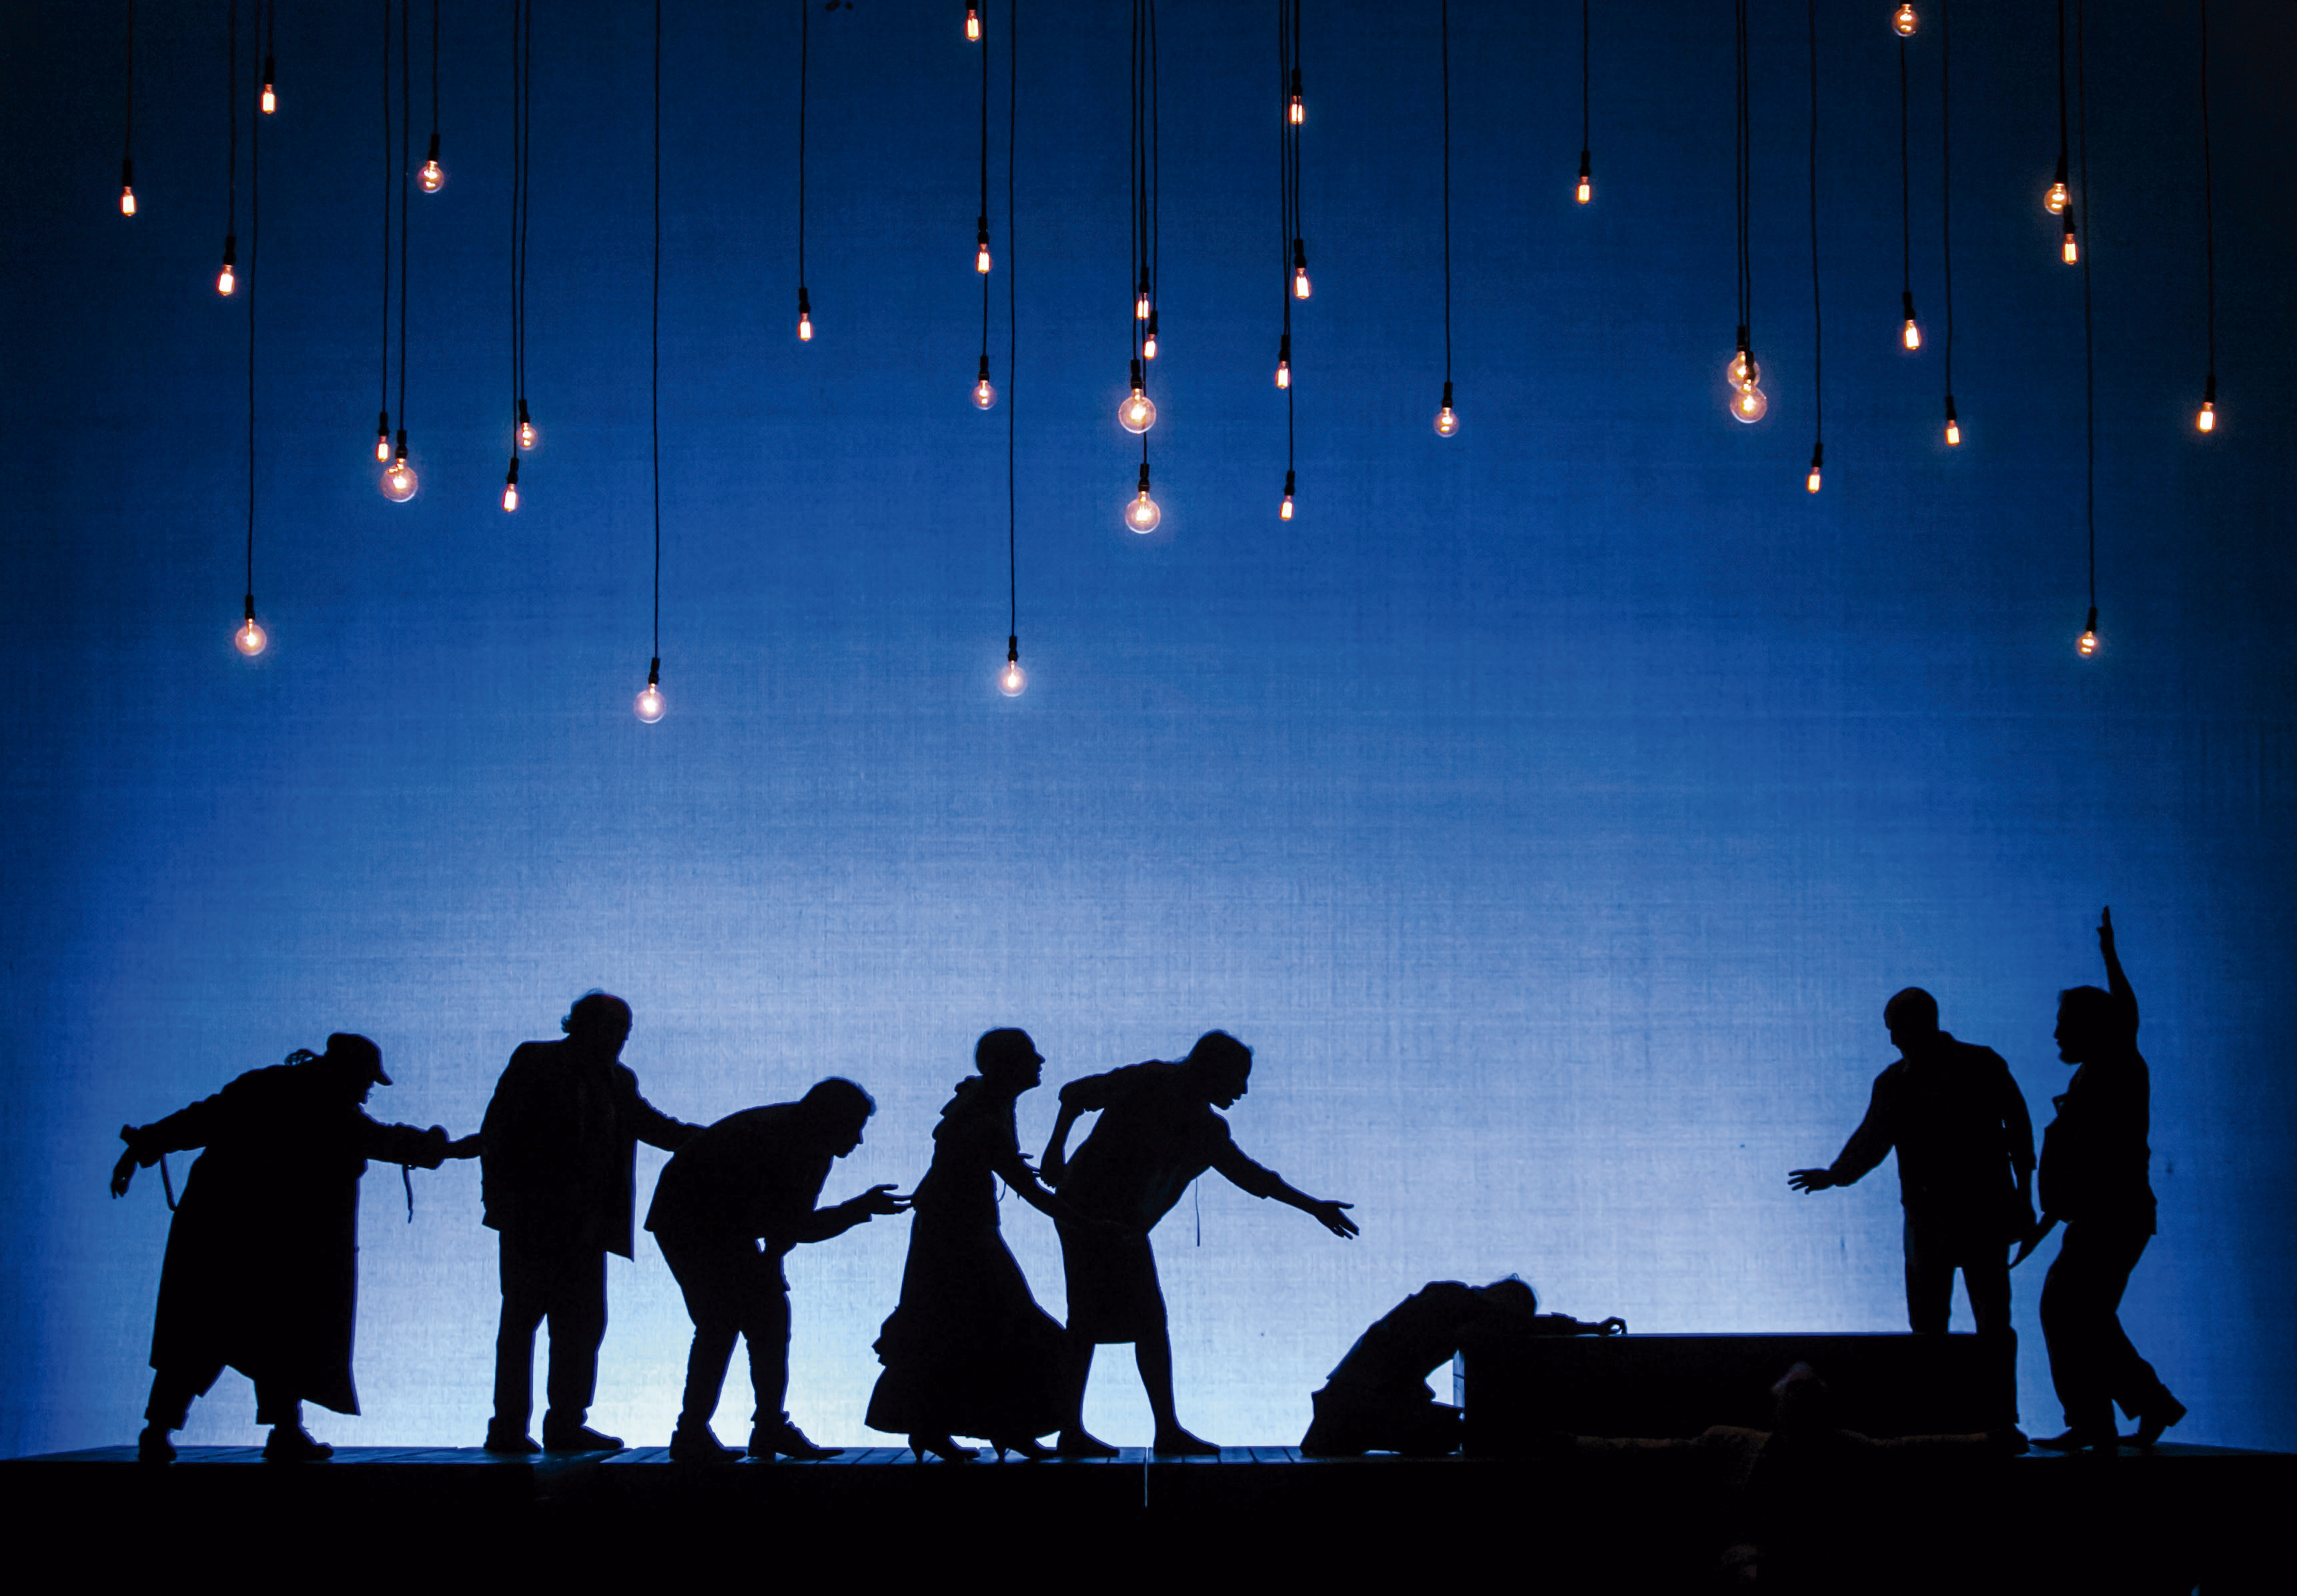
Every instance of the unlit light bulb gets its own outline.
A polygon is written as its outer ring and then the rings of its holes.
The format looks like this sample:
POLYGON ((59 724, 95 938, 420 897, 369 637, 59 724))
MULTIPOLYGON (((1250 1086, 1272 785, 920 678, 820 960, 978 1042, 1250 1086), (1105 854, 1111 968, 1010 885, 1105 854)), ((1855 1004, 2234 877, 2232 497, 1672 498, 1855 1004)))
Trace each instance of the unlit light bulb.
POLYGON ((1140 469, 1136 498, 1126 506, 1124 520, 1127 527, 1136 533, 1145 534, 1155 531, 1161 520, 1161 511, 1150 495, 1149 468, 1145 460, 1140 469))
POLYGON ((1902 3, 1892 14, 1891 24, 1896 34, 1902 37, 1910 37, 1917 32, 1918 19, 1912 4, 1902 3))
POLYGON ((243 656, 252 658, 262 654, 268 644, 268 634, 256 621, 251 594, 247 596, 243 624, 234 634, 234 645, 243 656))
POLYGON ((2096 631, 2097 621, 2097 611, 2093 605, 2088 612, 2085 628, 2077 643, 2078 653, 2084 657, 2090 657, 2099 650, 2101 641, 2096 631))
POLYGON ((1002 695, 1009 697, 1017 697, 1024 692, 1027 683, 1026 674, 1017 662, 1017 637, 1009 637, 1009 654, 1007 662, 998 677, 998 687, 1002 695))
POLYGON ((1443 387, 1442 402, 1434 422, 1434 428, 1438 437, 1448 438, 1455 435, 1459 427, 1459 419, 1453 406, 1453 384, 1447 379, 1443 387))
POLYGON ((1140 360, 1132 361, 1130 392, 1121 404, 1118 417, 1121 426, 1130 433, 1143 434, 1153 426, 1157 416, 1156 407, 1145 393, 1140 360))
POLYGON ((657 723, 666 712, 666 700, 658 685, 659 661, 657 657, 651 661, 647 682, 634 700, 634 711, 639 720, 646 724, 657 723))
POLYGON ((994 407, 997 397, 996 391, 992 382, 987 356, 984 355, 981 358, 976 383, 971 391, 972 401, 978 409, 987 411, 994 407))

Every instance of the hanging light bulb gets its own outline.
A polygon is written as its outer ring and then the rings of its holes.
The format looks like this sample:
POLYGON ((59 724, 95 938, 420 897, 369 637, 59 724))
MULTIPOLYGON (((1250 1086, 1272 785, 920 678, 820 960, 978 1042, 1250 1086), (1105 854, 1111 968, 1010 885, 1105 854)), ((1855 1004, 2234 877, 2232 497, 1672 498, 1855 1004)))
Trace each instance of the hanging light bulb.
POLYGON ((1767 399, 1759 388, 1761 373, 1758 362, 1752 357, 1747 327, 1739 328, 1737 346, 1725 369, 1726 381, 1733 391, 1730 403, 1731 414, 1740 422, 1750 424, 1760 420, 1767 410, 1767 399))
POLYGON ((2063 213, 2063 226, 2062 244, 2062 259, 2064 264, 2074 265, 2079 261, 2079 248, 2074 215, 2069 207, 2063 213))
POLYGON ((1762 419, 1767 409, 1767 399, 1758 384, 1750 383, 1741 387, 1734 396, 1732 404, 1732 415, 1741 423, 1751 424, 1762 419))
POLYGON ((1152 313, 1151 291, 1145 271, 1137 287, 1134 311, 1136 320, 1146 322, 1152 313))
POLYGON ((519 462, 517 456, 515 452, 510 458, 502 499, 502 507, 505 512, 515 512, 519 503, 518 480, 519 462))
POLYGON ((1147 360, 1153 360, 1157 358, 1158 341, 1158 312, 1152 308, 1147 324, 1142 344, 1142 358, 1147 360))
POLYGON ((1946 399, 1945 442, 1949 446, 1957 446, 1963 441, 1954 399, 1949 394, 1946 399))
POLYGON ((997 394, 992 382, 988 358, 984 353, 980 358, 977 379, 971 391, 972 401, 977 409, 987 411, 996 404, 997 394))
POLYGON ((1136 434, 1144 433, 1153 426, 1157 415, 1156 405, 1146 396, 1143 383, 1141 362, 1136 358, 1131 365, 1131 386, 1129 395, 1121 404, 1118 415, 1120 424, 1127 432, 1136 434))
POLYGON ((268 115, 276 113, 277 103, 276 90, 275 57, 267 54, 264 63, 259 103, 262 113, 268 115))
POLYGON ((813 326, 811 317, 809 299, 805 287, 801 285, 798 298, 799 317, 797 328, 797 336, 801 341, 810 341, 813 336, 813 326))
POLYGON ((121 169, 121 185, 119 200, 119 210, 123 217, 133 217, 136 212, 136 202, 133 188, 133 159, 123 159, 121 169))
POLYGON ((397 432, 393 458, 382 478, 381 489, 386 498, 397 503, 408 502, 416 494, 418 484, 416 473, 408 463, 406 430, 402 428, 397 432))
POLYGON ((1288 119, 1290 125, 1297 127, 1305 124, 1305 108, 1300 70, 1296 66, 1291 70, 1290 88, 1288 104, 1288 119))
POLYGON ((1807 490, 1813 495, 1819 493, 1822 485, 1823 442, 1815 442, 1813 454, 1806 483, 1807 490))
POLYGON ((1912 37, 1917 32, 1918 18, 1912 4, 1902 3, 1892 14, 1891 26, 1898 36, 1903 37, 1912 37))
POLYGON ((262 654, 268 644, 268 635, 256 621, 252 596, 251 592, 246 596, 243 624, 234 634, 234 645, 243 656, 252 658, 262 654))
POLYGON ((1459 427, 1459 420, 1453 407, 1453 383, 1447 379, 1443 385, 1442 403, 1433 423, 1437 436, 1447 438, 1454 436, 1459 427))
POLYGON ((638 720, 649 725, 660 721, 666 711, 666 700, 659 687, 659 656, 651 659, 647 683, 635 699, 634 709, 638 720))
POLYGON ((539 447, 539 428, 531 422, 524 399, 518 400, 518 419, 516 430, 517 447, 523 450, 531 451, 539 447))
POLYGON ((1280 390, 1289 388, 1291 382, 1291 372, 1289 361, 1289 331, 1280 333, 1279 357, 1275 374, 1275 384, 1280 390))
POLYGON ((2101 641, 2097 634, 2097 609, 2093 605, 2088 610, 2085 628, 2077 643, 2078 653, 2084 657, 2093 656, 2099 649, 2101 641))
POLYGON ((2197 431, 2207 433, 2213 431, 2216 424, 2215 399, 2215 379, 2213 372, 2206 379, 2204 398, 2196 419, 2197 431))
POLYGON ((1583 148, 1576 190, 1576 202, 1584 205, 1592 201, 1592 174, 1591 152, 1583 148))
POLYGON ((1292 469, 1287 469, 1284 489, 1280 507, 1280 519, 1288 522, 1294 518, 1296 474, 1292 469))
POLYGON ((1024 691, 1027 684, 1027 676, 1017 662, 1017 636, 1009 636, 1009 651, 1007 662, 998 675, 998 687, 1002 695, 1009 697, 1018 697, 1024 691))
POLYGON ((1303 240, 1296 236, 1294 243, 1292 292, 1296 299, 1305 300, 1312 296, 1303 240))
POLYGON ((2065 163, 2062 159, 2053 182, 2045 194, 2045 210, 2053 215, 2062 214, 2070 203, 2070 193, 2067 182, 2067 170, 2065 163))
POLYGON ((216 291, 221 296, 229 296, 235 292, 236 284, 235 273, 235 235, 227 235, 225 243, 220 268, 216 280, 216 291))
POLYGON ((425 162, 418 170, 419 185, 424 193, 436 193, 446 185, 446 175, 440 161, 440 136, 435 132, 430 136, 425 162))
POLYGON ((1150 495, 1149 466, 1144 459, 1140 471, 1137 497, 1125 506, 1124 523, 1134 532, 1145 534, 1154 531, 1161 521, 1161 511, 1150 495))
POLYGON ((378 429, 375 440, 375 458, 378 463, 388 464, 391 457, 391 441, 387 411, 378 414, 378 429))
POLYGON ((992 259, 990 247, 990 235, 987 228, 985 214, 977 217, 976 271, 985 276, 992 270, 992 259))
POLYGON ((978 4, 968 4, 966 10, 965 36, 968 42, 980 42, 983 36, 983 28, 978 4))
POLYGON ((1905 320, 1902 333, 1902 343, 1905 350, 1910 352, 1919 350, 1922 343, 1922 335, 1917 321, 1911 291, 1901 292, 1905 320))

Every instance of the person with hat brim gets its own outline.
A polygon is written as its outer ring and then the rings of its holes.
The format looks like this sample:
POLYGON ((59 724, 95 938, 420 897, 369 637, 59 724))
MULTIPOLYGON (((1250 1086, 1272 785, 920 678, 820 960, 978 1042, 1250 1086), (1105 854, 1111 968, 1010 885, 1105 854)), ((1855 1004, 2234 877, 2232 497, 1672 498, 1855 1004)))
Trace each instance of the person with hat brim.
POLYGON ((301 1404, 307 1400, 346 1415, 360 1412, 353 1378, 358 1182, 370 1159, 435 1170, 446 1158, 475 1156, 477 1138, 451 1142, 443 1128, 379 1123, 363 1110, 373 1086, 391 1084, 376 1044, 362 1035, 337 1032, 322 1055, 298 1049, 279 1065, 243 1074, 219 1092, 149 1125, 121 1127, 126 1148, 111 1175, 113 1196, 126 1194, 136 1167, 149 1167, 169 1152, 201 1148, 172 1220, 161 1276, 150 1362, 154 1374, 138 1456, 149 1462, 172 1461, 177 1452, 169 1437, 226 1366, 248 1375, 256 1388, 259 1423, 272 1426, 263 1455, 280 1462, 323 1460, 333 1451, 302 1429, 301 1404))

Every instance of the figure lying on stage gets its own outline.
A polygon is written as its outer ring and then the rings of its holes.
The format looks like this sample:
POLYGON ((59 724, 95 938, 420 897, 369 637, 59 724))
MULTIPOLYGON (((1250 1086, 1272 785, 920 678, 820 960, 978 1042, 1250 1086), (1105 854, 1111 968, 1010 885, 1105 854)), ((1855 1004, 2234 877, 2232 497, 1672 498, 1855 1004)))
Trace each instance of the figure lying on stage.
POLYGON ((1520 1336, 1611 1336, 1626 1332, 1625 1320, 1614 1317, 1591 1323, 1560 1314, 1540 1314, 1533 1288, 1511 1275, 1480 1287, 1453 1281, 1432 1282, 1385 1314, 1362 1335, 1313 1398, 1314 1417, 1300 1445, 1305 1453, 1320 1456, 1354 1456, 1378 1450, 1413 1456, 1447 1455, 1461 1444, 1461 1411, 1436 1400, 1425 1379, 1470 1342, 1520 1336))
POLYGON ((333 1451, 301 1427, 303 1400, 352 1416, 360 1411, 353 1381, 358 1182, 371 1159, 434 1170, 446 1159, 477 1156, 479 1137, 450 1142, 443 1128, 377 1123, 361 1108, 375 1084, 391 1085, 377 1045, 362 1035, 333 1033, 323 1056, 299 1049, 283 1065, 245 1073, 216 1094, 146 1127, 121 1127, 127 1147, 111 1176, 113 1196, 126 1194, 136 1166, 149 1167, 169 1152, 201 1148, 171 1223, 157 1304, 151 1363, 155 1372, 138 1452, 144 1461, 169 1462, 177 1454, 169 1437, 227 1365, 254 1382, 259 1422, 272 1427, 264 1456, 288 1462, 325 1459, 333 1451))

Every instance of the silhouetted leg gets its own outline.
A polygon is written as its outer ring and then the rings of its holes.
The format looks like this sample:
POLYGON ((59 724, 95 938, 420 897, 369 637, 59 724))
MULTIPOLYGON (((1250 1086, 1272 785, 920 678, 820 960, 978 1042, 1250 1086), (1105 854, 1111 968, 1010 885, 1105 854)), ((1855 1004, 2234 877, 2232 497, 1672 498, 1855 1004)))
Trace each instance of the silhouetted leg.
POLYGON ((1175 1406, 1168 1327, 1160 1322, 1152 1332, 1142 1334, 1134 1343, 1135 1358, 1159 1436, 1180 1429, 1175 1406))
POLYGON ((531 1415, 534 1338, 549 1306, 547 1277, 541 1251, 506 1232, 499 1236, 499 1277, 503 1300, 496 1348, 493 1417, 489 1436, 501 1439, 525 1436, 531 1415))
POLYGON ((2006 1246, 1980 1238, 1960 1251, 1960 1263, 1976 1329, 1980 1335, 2011 1335, 2011 1285, 2006 1246))
POLYGON ((1945 1334, 1948 1329, 1955 1256, 1947 1228, 1935 1220, 1918 1221, 1909 1210, 1904 1221, 1904 1264, 1908 1320, 1911 1329, 1919 1334, 1945 1334))
POLYGON ((556 1259, 548 1302, 549 1357, 546 1432, 580 1430, 595 1396, 598 1353, 608 1322, 606 1266, 605 1251, 587 1248, 556 1259))
POLYGON ((2063 1408, 2069 1434, 2087 1437, 2109 1436, 2112 1432, 2112 1390, 2101 1370, 2100 1351, 2111 1335, 2120 1335, 2112 1315, 2126 1279, 2126 1267, 2117 1279, 2110 1247, 2101 1252, 2089 1225, 2079 1222, 2066 1227, 2059 1255, 2046 1276, 2039 1306, 2054 1389, 2063 1408))
POLYGON ((759 1256, 745 1268, 740 1306, 740 1329, 748 1350, 754 1399, 753 1428, 776 1427, 787 1419, 786 1411, 791 1314, 787 1287, 778 1263, 759 1256))
POLYGON ((2132 1419, 2182 1409, 2149 1362, 2134 1348, 2120 1321, 2117 1312, 2129 1278, 2152 1238, 2135 1226, 2108 1232, 2103 1239, 2099 1305, 2099 1339, 2096 1348, 2096 1373, 2102 1386, 2132 1419))
POLYGON ((209 1391, 224 1367, 219 1363, 202 1368, 170 1367, 155 1370, 144 1416, 148 1424, 164 1432, 180 1429, 186 1423, 190 1404, 209 1391))
POLYGON ((725 1246, 691 1245, 675 1236, 656 1232, 663 1255, 681 1289, 696 1332, 689 1353, 679 1429, 694 1435, 705 1432, 717 1407, 736 1342, 740 1332, 739 1282, 733 1271, 739 1256, 729 1261, 725 1246))

